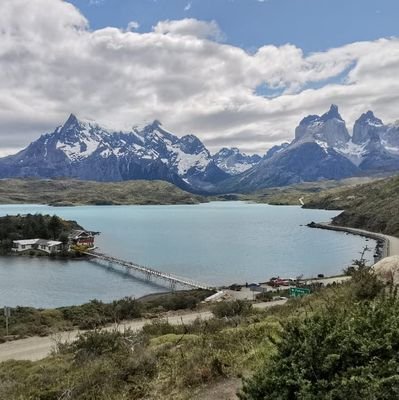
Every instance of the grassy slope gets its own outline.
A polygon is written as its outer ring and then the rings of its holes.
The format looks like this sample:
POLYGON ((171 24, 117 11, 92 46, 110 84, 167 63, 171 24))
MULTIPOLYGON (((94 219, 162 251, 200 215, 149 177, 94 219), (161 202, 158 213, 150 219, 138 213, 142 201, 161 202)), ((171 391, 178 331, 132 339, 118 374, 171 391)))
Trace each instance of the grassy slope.
POLYGON ((332 221, 336 224, 365 229, 392 235, 399 236, 399 177, 394 177, 360 185, 344 188, 338 188, 329 190, 316 194, 305 202, 305 206, 309 208, 338 209, 346 210, 332 221))
POLYGON ((0 204, 25 203, 35 203, 56 205, 121 204, 194 204, 206 201, 203 197, 186 192, 169 183, 161 181, 147 181, 141 180, 112 183, 105 183, 88 181, 70 180, 35 180, 10 179, 8 180, 0 180, 0 204))
POLYGON ((110 303, 106 303, 96 300, 81 305, 69 306, 53 309, 38 309, 30 307, 17 307, 11 309, 9 332, 10 337, 6 339, 5 320, 4 314, 0 312, 0 343, 10 339, 19 339, 31 336, 46 336, 57 332, 75 329, 91 329, 98 328, 117 321, 128 320, 144 317, 160 316, 163 312, 187 309, 193 309, 203 300, 215 292, 199 289, 146 296, 137 300, 128 297, 110 303))
POLYGON ((360 228, 391 235, 399 236, 399 176, 384 179, 378 178, 352 178, 339 181, 326 181, 300 184, 287 187, 267 189, 247 195, 233 195, 235 200, 240 200, 277 205, 300 205, 299 199, 302 198, 306 208, 346 210, 335 218, 333 222, 338 225, 360 228))
POLYGON ((264 189, 250 194, 238 194, 222 196, 218 196, 219 199, 230 199, 246 201, 250 201, 258 203, 265 203, 273 205, 300 205, 299 198, 302 198, 305 203, 311 200, 316 195, 330 189, 341 188, 355 185, 356 184, 369 182, 376 179, 363 177, 361 178, 351 178, 338 181, 329 181, 307 182, 286 187, 280 187, 264 189))
POLYGON ((37 362, 10 361, 0 365, 0 398, 13 398, 26 399, 30 398, 51 399, 63 398, 80 399, 107 399, 111 400, 126 399, 191 399, 205 387, 209 387, 220 381, 228 382, 242 376, 249 376, 273 354, 286 320, 308 315, 333 303, 345 305, 354 304, 353 291, 349 283, 340 287, 325 289, 311 296, 301 299, 294 299, 285 305, 262 311, 253 310, 243 315, 197 322, 186 326, 173 326, 164 321, 155 321, 147 326, 141 334, 127 334, 122 337, 117 333, 90 334, 72 346, 60 345, 60 353, 37 362), (65 392, 70 397, 62 397, 65 392))

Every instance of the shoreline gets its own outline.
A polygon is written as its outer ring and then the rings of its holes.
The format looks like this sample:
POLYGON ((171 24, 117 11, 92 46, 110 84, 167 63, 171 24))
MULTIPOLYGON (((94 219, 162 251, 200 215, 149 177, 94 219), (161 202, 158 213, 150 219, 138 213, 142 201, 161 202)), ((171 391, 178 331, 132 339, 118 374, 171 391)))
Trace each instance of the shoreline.
MULTIPOLYGON (((399 250, 397 253, 393 252, 393 247, 391 244, 392 239, 390 236, 380 233, 372 232, 360 229, 336 225, 332 225, 331 223, 318 223, 312 222, 306 226, 333 231, 338 231, 369 238, 377 242, 376 248, 372 250, 375 250, 374 257, 374 263, 387 256, 394 254, 399 254, 399 250)), ((53 259, 56 261, 87 261, 87 257, 55 257, 43 256, 43 258, 49 259, 53 259)), ((170 293, 166 287, 166 290, 161 292, 150 292, 139 297, 137 299, 156 297, 170 293)), ((16 257, 30 258, 34 257, 30 255, 12 254, 2 255, 4 257, 16 257)), ((217 286, 218 289, 226 287, 227 284, 223 283, 217 286)), ((399 243, 399 238, 392 238, 395 240, 399 243)), ((326 276, 326 278, 331 278, 331 276, 326 276)), ((50 309, 52 307, 45 307, 50 309)), ((312 278, 308 278, 309 281, 312 278)))
POLYGON ((381 248, 377 261, 390 256, 395 255, 399 255, 399 250, 398 246, 399 242, 399 238, 380 233, 369 231, 362 229, 343 226, 337 225, 333 225, 330 223, 318 223, 312 222, 306 226, 313 228, 328 230, 347 233, 368 238, 377 241, 376 251, 378 252, 378 248, 381 248))

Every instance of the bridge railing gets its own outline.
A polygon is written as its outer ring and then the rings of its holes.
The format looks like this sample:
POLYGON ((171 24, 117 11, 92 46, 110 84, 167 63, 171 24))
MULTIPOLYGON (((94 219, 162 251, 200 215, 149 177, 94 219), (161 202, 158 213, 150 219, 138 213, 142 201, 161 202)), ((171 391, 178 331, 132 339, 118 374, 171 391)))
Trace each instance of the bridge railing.
POLYGON ((163 272, 128 261, 124 260, 105 254, 98 252, 90 251, 82 253, 108 262, 109 262, 121 265, 132 269, 139 272, 143 273, 147 275, 154 276, 168 281, 175 284, 179 284, 195 288, 208 290, 211 289, 208 285, 183 277, 172 274, 167 272, 163 272))

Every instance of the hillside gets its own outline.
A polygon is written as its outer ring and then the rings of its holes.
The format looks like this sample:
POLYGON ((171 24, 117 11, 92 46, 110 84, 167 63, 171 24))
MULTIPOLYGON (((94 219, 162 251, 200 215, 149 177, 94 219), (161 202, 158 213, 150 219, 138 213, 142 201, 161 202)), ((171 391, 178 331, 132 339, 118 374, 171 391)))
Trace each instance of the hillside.
MULTIPOLYGON (((360 269, 350 281, 343 285, 324 289, 302 299, 292 299, 285 305, 259 311, 244 302, 220 303, 213 307, 214 318, 195 321, 191 324, 172 325, 165 319, 155 319, 145 325, 142 332, 94 331, 83 333, 75 343, 67 344, 56 341, 53 355, 39 361, 8 361, 0 364, 0 399, 98 399, 119 400, 123 399, 184 400, 235 399, 234 393, 241 387, 241 377, 245 377, 239 398, 243 400, 257 400, 264 399, 287 400, 303 398, 316 399, 394 399, 398 386, 399 347, 397 342, 399 299, 393 295, 380 296, 381 286, 374 276, 360 269), (218 391, 221 387, 229 390, 228 396, 218 391), (377 396, 383 387, 387 397, 377 396)), ((93 321, 104 316, 114 321, 116 309, 122 318, 136 316, 138 310, 136 302, 126 299, 108 306, 93 301, 83 309, 73 309, 63 315, 78 322, 83 310, 90 314, 93 321)), ((42 325, 52 318, 60 322, 60 310, 40 310, 42 325)), ((28 323, 28 315, 19 312, 19 317, 28 323)))
POLYGON ((203 197, 186 192, 169 183, 161 181, 146 181, 142 180, 111 183, 104 183, 88 181, 70 180, 14 179, 7 179, 5 180, 0 180, 0 204, 27 203, 31 203, 48 204, 56 206, 65 205, 117 205, 140 204, 195 204, 206 201, 203 197))
POLYGON ((342 188, 335 188, 319 193, 315 193, 313 197, 308 197, 305 202, 305 208, 341 209, 345 211, 332 220, 334 224, 366 229, 391 235, 399 236, 399 176, 391 178, 385 179, 365 184, 342 188))
POLYGON ((339 180, 326 180, 315 182, 304 182, 299 184, 282 187, 277 187, 267 188, 247 194, 241 194, 221 195, 217 197, 217 199, 228 200, 233 200, 248 201, 258 203, 263 203, 273 205, 300 205, 300 198, 305 203, 325 192, 332 189, 340 189, 355 186, 353 185, 368 183, 374 181, 379 178, 371 177, 356 177, 339 180))

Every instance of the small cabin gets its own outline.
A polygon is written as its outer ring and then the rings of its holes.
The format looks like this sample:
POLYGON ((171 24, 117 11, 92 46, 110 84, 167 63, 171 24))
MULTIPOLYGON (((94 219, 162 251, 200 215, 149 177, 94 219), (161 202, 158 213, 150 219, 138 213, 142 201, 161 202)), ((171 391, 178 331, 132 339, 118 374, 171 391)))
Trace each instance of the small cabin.
POLYGON ((71 246, 86 246, 89 248, 94 248, 94 238, 96 234, 99 234, 96 232, 92 232, 84 230, 74 230, 70 233, 69 237, 69 241, 71 246))
POLYGON ((63 248, 62 242, 42 239, 28 239, 24 240, 14 240, 13 242, 12 251, 21 253, 27 251, 40 251, 44 252, 48 254, 55 254, 61 252, 63 248))

